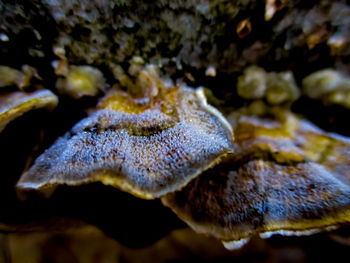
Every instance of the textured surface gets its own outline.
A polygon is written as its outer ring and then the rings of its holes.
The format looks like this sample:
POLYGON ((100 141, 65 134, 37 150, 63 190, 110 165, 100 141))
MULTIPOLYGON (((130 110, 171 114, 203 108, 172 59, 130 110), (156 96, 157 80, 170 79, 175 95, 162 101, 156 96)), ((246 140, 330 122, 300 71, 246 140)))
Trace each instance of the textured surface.
POLYGON ((267 65, 277 62, 282 66, 302 67, 310 71, 301 63, 332 60, 331 56, 349 55, 349 31, 348 6, 340 1, 319 0, 317 6, 297 0, 283 2, 281 7, 276 9, 269 22, 264 19, 266 8, 264 1, 228 1, 224 0, 178 1, 110 1, 76 1, 72 0, 58 1, 44 0, 43 3, 47 8, 55 21, 59 34, 56 40, 57 44, 66 48, 73 63, 80 61, 90 64, 97 64, 115 62, 120 63, 135 55, 158 61, 175 57, 177 62, 197 68, 206 68, 209 64, 225 72, 238 71, 251 63, 263 62, 267 65), (331 54, 332 44, 340 39, 344 42, 336 50, 335 54, 331 54), (243 24, 248 24, 246 31, 243 24))
POLYGON ((250 0, 238 1, 216 0, 143 1, 107 0, 100 1, 53 0, 20 1, 1 1, 0 16, 1 27, 0 32, 9 41, 0 41, 1 59, 7 65, 19 65, 26 63, 39 67, 39 71, 48 72, 50 60, 54 58, 52 45, 64 47, 71 64, 86 64, 106 68, 113 72, 113 64, 124 63, 135 55, 143 57, 148 61, 165 62, 175 58, 177 64, 204 70, 210 65, 222 72, 238 72, 253 63, 276 70, 295 70, 304 76, 318 69, 333 66, 335 61, 349 65, 349 7, 344 0, 333 1, 329 0, 309 1, 292 0, 286 1, 258 1, 250 0), (279 5, 266 20, 265 13, 267 8, 266 3, 279 5), (242 21, 248 21, 250 26, 241 28, 242 21))
POLYGON ((254 117, 242 117, 234 128, 234 132, 236 140, 236 151, 235 160, 259 159, 259 158, 272 160, 279 163, 292 165, 297 163, 314 162, 322 165, 328 170, 350 183, 350 177, 349 173, 350 165, 350 140, 346 137, 341 136, 333 133, 326 133, 309 122, 298 119, 295 115, 288 113, 286 114, 282 113, 279 121, 274 120, 270 120, 254 117))
POLYGON ((307 122, 294 120, 294 124, 282 125, 279 122, 247 117, 235 126, 236 152, 232 159, 206 172, 187 186, 182 190, 168 195, 162 198, 164 204, 170 207, 182 219, 198 232, 209 234, 226 241, 248 238, 257 233, 278 232, 289 234, 297 234, 309 233, 339 224, 349 222, 350 218, 349 154, 350 146, 349 141, 338 136, 324 133, 307 122))
POLYGON ((219 112, 207 105, 201 89, 196 91, 183 87, 164 87, 156 97, 137 99, 133 99, 122 91, 111 92, 100 104, 100 109, 81 121, 68 133, 63 137, 57 140, 55 144, 37 159, 32 168, 23 175, 16 187, 23 189, 43 189, 50 188, 58 184, 65 184, 74 185, 96 181, 100 181, 108 185, 112 185, 143 198, 154 198, 178 189, 186 184, 193 178, 216 163, 232 149, 232 133, 228 123, 224 119, 219 112))
MULTIPOLYGON (((226 113, 245 105, 260 116, 268 111, 265 97, 258 93, 253 96, 236 96, 235 80, 248 65, 262 66, 266 71, 282 71, 289 70, 294 74, 297 85, 301 87, 302 79, 311 73, 324 68, 332 68, 344 73, 349 71, 350 37, 349 0, 320 0, 314 1, 286 0, 239 0, 235 1, 221 0, 161 0, 151 1, 129 0, 31 0, 0 0, 0 63, 18 69, 25 64, 35 67, 41 79, 36 79, 30 84, 39 84, 55 92, 55 84, 60 75, 56 72, 55 61, 60 58, 58 50, 65 51, 67 68, 73 65, 89 65, 101 71, 106 79, 106 90, 118 81, 123 86, 122 80, 118 76, 120 67, 132 77, 134 56, 146 63, 155 63, 174 79, 185 81, 194 87, 202 85, 209 88, 219 100, 210 102, 226 113), (256 97, 262 100, 252 102, 256 97)), ((40 223, 38 218, 62 213, 88 219, 100 227, 116 231, 114 237, 129 236, 129 244, 153 242, 162 230, 162 224, 174 229, 174 223, 164 218, 160 207, 151 211, 145 206, 149 202, 158 202, 134 198, 144 203, 133 203, 118 195, 105 195, 109 187, 99 184, 98 190, 91 191, 92 184, 75 187, 60 187, 44 207, 17 201, 14 191, 14 186, 23 170, 34 159, 82 118, 86 117, 85 109, 95 106, 97 98, 84 98, 76 102, 60 94, 60 104, 56 111, 49 115, 43 110, 30 112, 12 122, 1 132, 2 180, 0 185, 1 205, 0 221, 15 224, 29 220, 40 223), (51 202, 58 192, 62 192, 58 208, 51 202), (87 187, 84 195, 78 190, 87 187)), ((308 238, 273 238, 266 242, 273 242, 272 258, 265 255, 267 248, 249 248, 238 258, 225 261, 250 262, 337 262, 346 261, 348 248, 328 242, 325 233, 308 238), (287 250, 281 244, 282 239, 288 244, 287 250)), ((242 166, 252 160, 270 161, 274 164, 294 166, 305 161, 306 157, 304 148, 285 137, 286 132, 277 136, 267 136, 242 140, 242 147, 249 143, 251 151, 236 157, 242 166), (280 146, 282 142, 284 137, 283 151, 280 146)), ((349 114, 347 108, 338 110, 339 101, 347 101, 347 92, 337 91, 337 96, 326 96, 335 108, 325 107, 321 101, 308 100, 302 95, 293 105, 292 110, 305 115, 324 129, 350 136, 349 114)), ((345 171, 348 167, 343 160, 349 160, 347 147, 335 140, 311 134, 295 141, 308 146, 308 158, 330 167, 345 171)), ((66 244, 61 236, 55 236, 47 242, 43 241, 43 252, 54 256, 47 258, 43 256, 43 261, 54 261, 75 262, 81 258, 73 256, 67 259, 66 254, 75 255, 70 248, 61 248, 66 244), (50 244, 57 248, 50 250, 50 244)), ((88 244, 101 246, 101 241, 85 236, 77 241, 84 256, 88 256, 88 244)), ((183 252, 193 242, 189 241, 185 247, 171 241, 170 245, 179 260, 196 261, 194 257, 184 258, 183 252)), ((24 252, 26 248, 30 250, 34 240, 29 237, 15 255, 34 260, 24 252)), ((151 259, 160 261, 165 250, 162 246, 159 251, 152 253, 151 259)), ((138 125, 131 133, 153 133, 150 128, 143 130, 138 125)), ((111 248, 99 253, 107 256, 116 251, 111 248)), ((246 93, 260 90, 246 85, 246 93)), ((139 261, 147 261, 143 255, 136 251, 139 261)), ((288 82, 281 82, 281 86, 288 88, 288 82)), ((281 101, 281 96, 268 102, 281 101)), ((170 124, 165 117, 162 125, 170 124)), ((120 262, 127 262, 127 258, 121 257, 120 262)), ((18 86, 18 80, 9 82, 18 86)), ((113 191, 134 197, 118 190, 113 191)), ((293 101, 292 93, 287 101, 293 101)), ((6 239, 0 234, 1 242, 6 239)))

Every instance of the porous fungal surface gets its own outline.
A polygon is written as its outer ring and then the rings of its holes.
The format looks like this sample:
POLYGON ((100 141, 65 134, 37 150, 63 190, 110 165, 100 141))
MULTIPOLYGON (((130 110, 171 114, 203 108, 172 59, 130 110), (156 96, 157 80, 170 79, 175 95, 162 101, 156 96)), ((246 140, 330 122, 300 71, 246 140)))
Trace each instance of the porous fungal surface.
MULTIPOLYGON (((236 141, 235 154, 231 159, 214 168, 209 170, 181 190, 167 195, 162 198, 164 204, 170 207, 182 219, 198 232, 212 235, 227 242, 232 241, 240 241, 261 233, 263 238, 275 233, 290 235, 298 235, 314 233, 350 221, 350 196, 349 155, 350 143, 349 139, 325 133, 307 122, 298 120, 294 115, 285 117, 287 125, 261 118, 242 116, 234 127, 236 141)), ((226 243, 229 248, 235 244, 226 243)))
POLYGON ((167 232, 185 222, 194 230, 224 242, 226 248, 237 248, 258 237, 265 238, 277 233, 283 235, 306 235, 350 224, 350 128, 348 124, 350 104, 350 7, 346 0, 301 1, 297 0, 160 0, 152 1, 130 0, 60 0, 0 1, 0 137, 2 167, 7 171, 0 185, 0 230, 19 232, 44 230, 56 224, 65 227, 80 219, 100 227, 106 234, 119 240, 121 232, 125 231, 132 245, 136 242, 135 235, 149 240, 150 232, 156 236, 150 242, 165 234, 158 222, 165 222, 167 232), (56 109, 51 113, 39 111, 23 114, 39 108, 56 109), (119 213, 112 217, 110 203, 114 204, 119 213), (174 221, 162 219, 168 211, 174 221), (137 213, 129 215, 132 206, 137 213), (157 204, 152 212, 147 207, 157 204), (62 219, 71 217, 75 218, 70 222, 62 219), (21 197, 31 202, 21 202, 21 197))
POLYGON ((32 168, 24 173, 17 185, 20 190, 26 190, 35 189, 44 191, 60 184, 77 185, 84 183, 100 181, 105 184, 114 186, 142 198, 154 198, 179 189, 202 172, 216 164, 229 153, 233 151, 233 136, 230 126, 221 114, 215 109, 207 104, 202 90, 175 86, 168 87, 163 85, 156 88, 154 97, 135 98, 122 91, 112 91, 101 101, 97 110, 74 126, 71 131, 61 138, 38 158, 32 168))

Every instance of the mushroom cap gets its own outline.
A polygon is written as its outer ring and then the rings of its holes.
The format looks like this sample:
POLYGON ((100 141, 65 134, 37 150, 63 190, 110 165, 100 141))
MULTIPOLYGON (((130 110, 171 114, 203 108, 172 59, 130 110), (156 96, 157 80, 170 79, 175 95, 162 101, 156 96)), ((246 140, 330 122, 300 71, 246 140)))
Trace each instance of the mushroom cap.
POLYGON ((56 141, 54 145, 43 153, 29 170, 23 174, 17 185, 19 191, 35 189, 47 194, 59 184, 75 185, 100 181, 105 184, 113 186, 142 198, 149 199, 156 198, 181 188, 198 175, 218 162, 229 153, 233 151, 232 129, 221 114, 215 109, 207 104, 202 89, 193 90, 189 87, 162 87, 154 97, 135 98, 122 91, 111 91, 99 104, 97 110, 74 126, 72 130, 56 141))
POLYGON ((226 242, 227 247, 231 247, 230 241, 241 241, 257 234, 266 237, 274 233, 290 235, 308 234, 349 222, 350 218, 350 176, 349 171, 350 140, 333 134, 327 134, 306 121, 299 121, 294 117, 294 121, 288 125, 283 125, 279 122, 260 119, 253 117, 241 118, 234 130, 236 142, 235 155, 221 164, 207 171, 202 175, 191 182, 181 190, 162 197, 162 202, 173 210, 176 214, 196 231, 214 236, 226 242))
POLYGON ((6 93, 0 95, 0 132, 4 129, 9 122, 18 117, 31 110, 45 107, 51 109, 57 106, 58 102, 57 96, 48 90, 38 90, 30 93, 18 91, 14 92, 6 93))

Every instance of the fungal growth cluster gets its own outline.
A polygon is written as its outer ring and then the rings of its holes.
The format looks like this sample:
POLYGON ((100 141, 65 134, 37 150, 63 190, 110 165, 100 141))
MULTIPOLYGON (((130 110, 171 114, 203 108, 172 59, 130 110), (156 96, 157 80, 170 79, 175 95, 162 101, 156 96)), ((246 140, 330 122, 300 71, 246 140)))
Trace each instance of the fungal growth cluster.
POLYGON ((224 241, 227 248, 233 248, 249 240, 251 236, 258 234, 262 237, 268 237, 275 233, 298 235, 314 233, 349 221, 350 214, 349 157, 350 140, 331 134, 325 133, 308 122, 299 120, 290 113, 285 113, 283 122, 254 117, 243 116, 237 122, 234 128, 235 144, 235 153, 231 158, 215 168, 209 170, 193 181, 181 191, 169 194, 162 199, 163 203, 172 208, 175 213, 197 231, 201 233, 208 233, 224 241))
MULTIPOLYGON (((311 124, 298 118, 287 110, 277 109, 266 118, 239 114, 230 119, 231 125, 220 112, 208 104, 201 88, 195 89, 165 81, 159 77, 152 66, 137 70, 135 81, 130 79, 121 87, 114 87, 100 100, 96 108, 40 156, 29 170, 25 171, 17 184, 18 193, 23 197, 27 197, 26 193, 34 191, 49 197, 56 188, 62 185, 77 185, 101 182, 145 199, 161 198, 164 205, 169 207, 184 221, 198 232, 213 236, 223 241, 227 248, 234 248, 254 235, 268 236, 272 233, 293 234, 306 234, 332 228, 350 221, 350 140, 337 135, 324 132, 311 124)), ((292 77, 269 74, 268 78, 285 80, 292 77)), ((244 85, 251 80, 243 76, 241 80, 242 95, 244 85)), ((259 98, 265 97, 265 80, 259 98)), ((258 76, 267 74, 253 69, 258 76)), ((292 92, 293 98, 299 95, 292 92)), ((295 90, 294 86, 286 90, 295 90)))
POLYGON ((140 72, 134 88, 141 88, 145 92, 137 97, 120 90, 112 90, 101 100, 96 109, 91 115, 74 126, 71 131, 57 141, 52 147, 39 157, 32 168, 23 175, 17 186, 21 189, 36 189, 46 191, 60 184, 76 185, 84 183, 100 181, 107 185, 111 185, 140 197, 148 199, 156 198, 181 188, 200 173, 216 164, 225 156, 233 151, 232 132, 228 123, 219 112, 207 104, 201 89, 194 90, 186 87, 173 86, 169 87, 160 81, 157 76, 144 70, 140 72))

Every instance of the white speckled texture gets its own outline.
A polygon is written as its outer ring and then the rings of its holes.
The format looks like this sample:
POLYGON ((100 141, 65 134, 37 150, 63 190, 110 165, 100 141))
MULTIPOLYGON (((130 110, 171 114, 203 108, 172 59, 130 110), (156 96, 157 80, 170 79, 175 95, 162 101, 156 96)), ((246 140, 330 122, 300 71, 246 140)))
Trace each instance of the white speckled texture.
POLYGON ((176 100, 176 114, 168 115, 156 109, 150 109, 138 114, 119 112, 109 109, 98 110, 87 118, 79 122, 72 130, 63 137, 57 140, 55 144, 38 158, 32 168, 25 172, 17 185, 19 189, 34 189, 45 188, 59 184, 77 185, 83 183, 98 181, 114 186, 143 198, 154 198, 176 190, 182 187, 199 174, 216 163, 232 149, 232 133, 229 126, 219 112, 207 105, 201 91, 197 91, 187 88, 179 88, 176 100))

